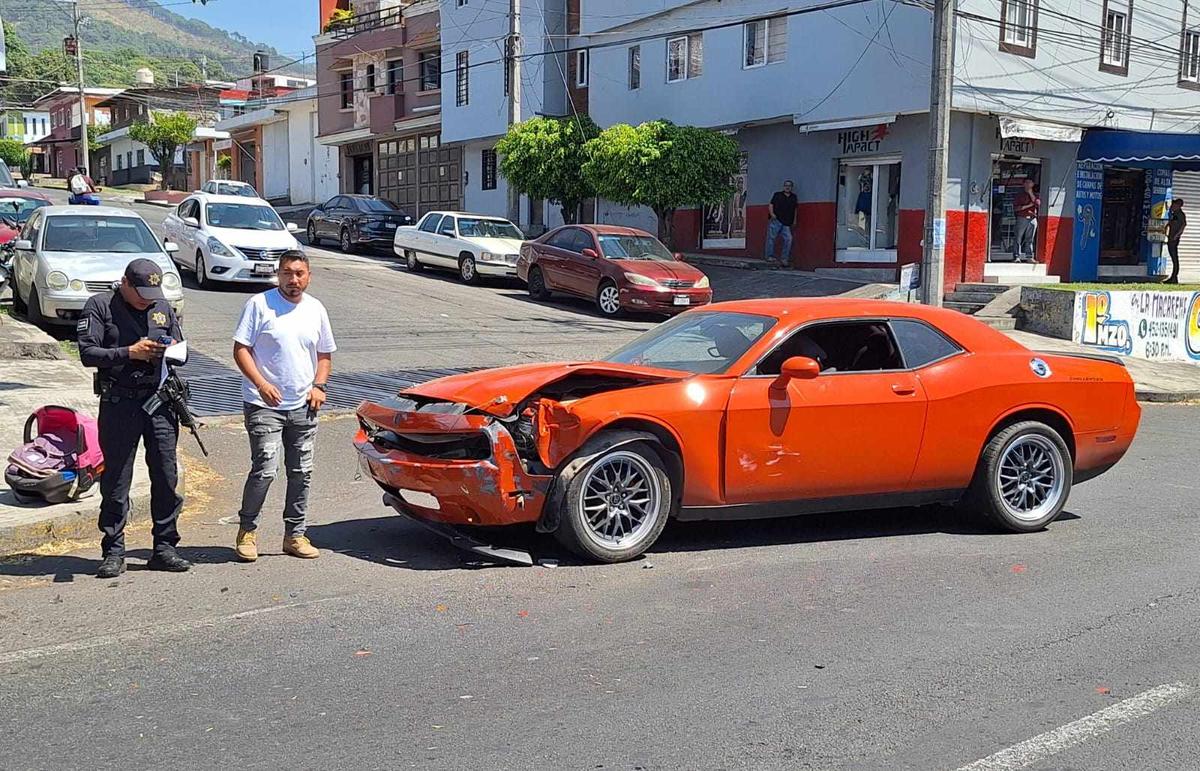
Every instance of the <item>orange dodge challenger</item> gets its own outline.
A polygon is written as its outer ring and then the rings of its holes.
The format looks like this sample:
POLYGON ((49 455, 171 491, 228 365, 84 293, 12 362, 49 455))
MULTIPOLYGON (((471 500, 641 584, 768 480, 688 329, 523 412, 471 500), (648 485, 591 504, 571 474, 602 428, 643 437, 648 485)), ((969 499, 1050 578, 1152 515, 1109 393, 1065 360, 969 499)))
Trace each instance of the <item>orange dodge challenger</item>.
POLYGON ((1073 485, 1104 473, 1126 454, 1141 419, 1132 380, 1117 358, 1034 352, 967 315, 918 305, 835 299, 770 299, 717 304, 684 313, 642 335, 601 362, 517 366, 448 377, 406 391, 383 403, 363 402, 355 442, 362 466, 385 491, 384 501, 399 512, 480 552, 489 550, 456 526, 533 523, 588 559, 612 563, 636 557, 653 544, 671 516, 684 520, 739 519, 933 503, 960 503, 1007 531, 1039 531, 1061 513, 1073 485))

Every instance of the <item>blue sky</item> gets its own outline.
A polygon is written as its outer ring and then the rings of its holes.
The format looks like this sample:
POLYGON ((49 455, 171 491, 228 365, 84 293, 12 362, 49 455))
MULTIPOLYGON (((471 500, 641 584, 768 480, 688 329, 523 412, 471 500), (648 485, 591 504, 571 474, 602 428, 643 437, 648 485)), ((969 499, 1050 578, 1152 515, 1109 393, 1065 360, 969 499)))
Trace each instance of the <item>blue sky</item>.
POLYGON ((237 32, 254 41, 270 44, 283 53, 293 56, 313 51, 312 36, 317 32, 319 11, 318 0, 210 0, 207 6, 171 2, 169 9, 185 16, 200 19, 215 27, 237 32))

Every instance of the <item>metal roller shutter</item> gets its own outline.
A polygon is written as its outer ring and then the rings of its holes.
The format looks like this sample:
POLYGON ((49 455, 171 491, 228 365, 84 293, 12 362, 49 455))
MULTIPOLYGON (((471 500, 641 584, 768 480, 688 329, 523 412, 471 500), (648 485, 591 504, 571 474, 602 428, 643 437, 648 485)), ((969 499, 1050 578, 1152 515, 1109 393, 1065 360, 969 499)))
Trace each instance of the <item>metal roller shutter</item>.
POLYGON ((1183 234, 1180 242, 1181 282, 1200 282, 1200 172, 1189 172, 1175 171, 1173 175, 1172 188, 1173 196, 1184 200, 1185 213, 1188 218, 1188 225, 1183 234))

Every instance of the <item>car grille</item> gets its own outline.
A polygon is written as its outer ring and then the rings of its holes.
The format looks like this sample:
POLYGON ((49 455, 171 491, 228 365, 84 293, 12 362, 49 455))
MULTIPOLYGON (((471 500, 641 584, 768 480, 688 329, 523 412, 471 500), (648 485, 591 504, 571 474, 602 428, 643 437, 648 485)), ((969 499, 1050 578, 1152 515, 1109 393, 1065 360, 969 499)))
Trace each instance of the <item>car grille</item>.
POLYGON ((99 293, 110 291, 117 282, 95 281, 86 281, 85 284, 86 289, 90 292, 99 293))
POLYGON ((234 247, 248 259, 254 261, 277 261, 281 255, 285 253, 287 249, 280 248, 272 249, 254 248, 248 247, 234 247))
POLYGON ((666 279, 660 281, 661 285, 668 288, 676 289, 689 288, 694 285, 694 281, 675 279, 666 279))

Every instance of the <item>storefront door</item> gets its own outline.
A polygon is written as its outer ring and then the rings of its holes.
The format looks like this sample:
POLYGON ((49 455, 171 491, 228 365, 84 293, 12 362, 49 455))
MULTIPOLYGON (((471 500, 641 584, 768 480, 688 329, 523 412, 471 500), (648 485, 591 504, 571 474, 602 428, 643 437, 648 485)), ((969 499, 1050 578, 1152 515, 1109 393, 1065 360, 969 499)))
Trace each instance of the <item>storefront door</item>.
POLYGON ((901 165, 898 159, 844 159, 839 163, 838 190, 838 227, 836 237, 836 258, 838 262, 896 262, 901 165))
POLYGON ((1024 180, 1033 179, 1036 193, 1041 191, 1041 163, 1036 159, 998 159, 993 159, 991 190, 989 229, 990 240, 989 251, 989 262, 1013 262, 1016 248, 1017 222, 1015 214, 1015 198, 1023 190, 1024 180))
POLYGON ((1145 204, 1146 171, 1138 169, 1115 169, 1105 169, 1099 250, 1099 265, 1136 265, 1139 261, 1139 250, 1142 232, 1143 211, 1145 204))
POLYGON ((374 195, 374 169, 373 156, 369 155, 356 156, 352 159, 353 165, 354 193, 364 195, 374 195))

